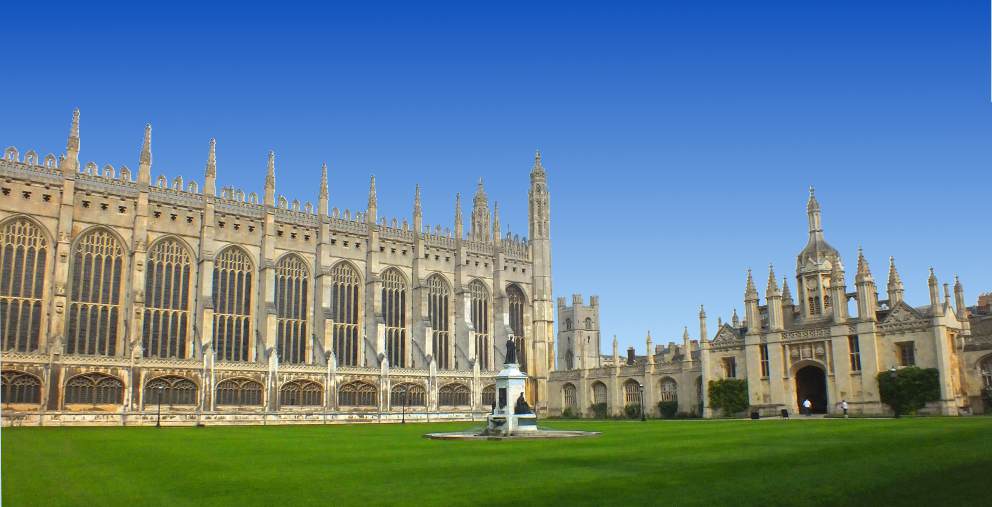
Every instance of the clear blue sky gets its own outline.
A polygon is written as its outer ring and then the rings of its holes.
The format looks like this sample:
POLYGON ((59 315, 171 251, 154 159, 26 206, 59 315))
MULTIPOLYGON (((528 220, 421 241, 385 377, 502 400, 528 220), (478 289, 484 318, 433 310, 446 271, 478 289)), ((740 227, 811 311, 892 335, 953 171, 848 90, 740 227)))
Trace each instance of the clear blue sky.
POLYGON ((143 125, 153 123, 154 174, 201 179, 209 137, 218 138, 219 183, 261 192, 268 149, 277 152, 277 193, 315 202, 321 161, 329 162, 331 206, 363 209, 370 173, 377 175, 381 216, 410 216, 415 183, 424 187, 425 222, 452 225, 454 193, 470 194, 479 176, 501 207, 504 230, 526 233, 528 173, 535 147, 542 149, 552 188, 554 293, 601 295, 604 347, 612 333, 641 351, 648 328, 657 343, 680 338, 683 324, 696 334, 698 304, 705 303, 712 322, 742 307, 745 269, 753 266, 763 295, 769 261, 781 276, 794 276, 795 256, 806 242, 806 187, 816 185, 828 238, 852 269, 861 243, 881 287, 889 254, 896 257, 911 304, 925 304, 927 267, 933 264, 942 282, 960 273, 969 303, 992 286, 990 215, 992 136, 989 71, 989 5, 985 2, 663 2, 646 5, 610 3, 433 5, 350 2, 342 6, 312 8, 281 1, 264 7, 148 6, 142 3, 64 6, 15 1, 5 6, 0 144, 61 154, 73 106, 82 109, 82 160, 136 167, 143 125))

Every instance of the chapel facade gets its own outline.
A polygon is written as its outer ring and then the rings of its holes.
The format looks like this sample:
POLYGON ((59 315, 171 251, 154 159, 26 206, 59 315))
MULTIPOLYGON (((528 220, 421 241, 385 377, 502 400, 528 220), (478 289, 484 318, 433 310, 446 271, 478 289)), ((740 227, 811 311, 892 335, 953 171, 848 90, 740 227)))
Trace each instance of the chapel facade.
MULTIPOLYGON (((706 312, 700 307, 698 340, 691 340, 686 327, 681 345, 654 346, 649 332, 644 356, 635 356, 631 349, 625 361, 619 356, 615 337, 612 357, 604 358, 584 350, 592 338, 577 339, 559 328, 558 349, 566 367, 551 376, 552 413, 592 414, 592 406, 605 403, 611 415, 622 415, 626 405, 638 405, 641 399, 651 412, 660 401, 678 401, 678 411, 705 417, 717 415, 708 401, 708 382, 725 378, 747 379, 750 410, 765 416, 779 415, 783 409, 795 414, 805 398, 812 402, 814 413, 840 413, 839 401, 846 400, 852 414, 888 414, 890 409, 880 401, 877 374, 911 365, 939 370, 940 399, 928 405, 927 412, 948 415, 980 413, 988 409, 982 392, 992 392, 992 308, 986 295, 975 308, 967 308, 961 281, 941 286, 932 268, 928 279, 929 303, 914 307, 904 300, 904 285, 891 257, 885 299, 881 299, 868 263, 859 249, 853 291, 848 291, 847 275, 839 252, 825 240, 820 205, 811 187, 807 207, 809 241, 797 256, 794 299, 786 278, 780 283, 770 266, 763 305, 749 269, 744 296, 744 321, 735 313, 728 324, 719 319, 715 334, 708 334, 706 312)), ((559 315, 576 311, 559 302, 559 315)), ((582 307, 581 297, 574 298, 573 309, 582 307)), ((590 326, 598 339, 598 322, 590 326)))
POLYGON ((317 206, 276 195, 275 154, 269 151, 263 196, 230 187, 219 188, 216 143, 211 139, 202 183, 152 175, 151 125, 146 126, 135 176, 128 167, 80 163, 79 110, 73 114, 65 155, 44 157, 8 148, 0 162, 0 326, 3 420, 5 424, 149 424, 161 405, 162 420, 174 424, 208 423, 318 422, 398 418, 469 418, 488 408, 494 398, 493 377, 504 360, 507 340, 514 340, 522 368, 528 373, 526 395, 540 413, 548 409, 547 380, 553 365, 550 235, 550 196, 540 154, 536 154, 529 180, 529 238, 502 233, 497 203, 491 209, 481 179, 474 196, 469 223, 464 225, 460 197, 456 195, 453 230, 423 223, 420 187, 415 190, 410 220, 379 217, 375 177, 371 177, 367 210, 351 211, 332 208, 326 163, 322 169, 317 206))

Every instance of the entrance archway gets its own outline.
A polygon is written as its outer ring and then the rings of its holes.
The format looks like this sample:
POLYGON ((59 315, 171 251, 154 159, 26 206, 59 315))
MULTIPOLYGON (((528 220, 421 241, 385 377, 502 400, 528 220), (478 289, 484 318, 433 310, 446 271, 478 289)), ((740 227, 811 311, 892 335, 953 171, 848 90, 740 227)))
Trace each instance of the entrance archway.
POLYGON ((802 404, 805 399, 809 399, 812 404, 812 413, 827 413, 827 402, 826 379, 824 370, 817 366, 809 365, 798 370, 795 375, 797 407, 798 411, 802 413, 802 404))

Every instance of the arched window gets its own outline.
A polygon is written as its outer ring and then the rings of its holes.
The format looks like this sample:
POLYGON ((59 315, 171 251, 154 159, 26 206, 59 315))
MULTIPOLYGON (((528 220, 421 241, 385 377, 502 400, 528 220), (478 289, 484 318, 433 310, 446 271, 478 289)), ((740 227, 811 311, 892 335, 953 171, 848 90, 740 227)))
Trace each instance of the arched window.
POLYGON ((275 302, 277 313, 277 341, 279 360, 286 363, 304 363, 307 356, 309 279, 310 275, 306 263, 297 255, 289 255, 278 261, 275 271, 275 302))
POLYGON ((382 289, 381 300, 385 331, 386 352, 390 367, 406 367, 406 347, 406 283, 402 274, 397 269, 387 269, 382 276, 382 289))
POLYGON ((115 355, 117 348, 117 341, 123 321, 120 308, 124 263, 124 247, 109 230, 97 229, 85 234, 72 248, 70 280, 71 287, 66 326, 66 354, 86 354, 115 355))
POLYGON ((578 404, 576 387, 570 383, 566 383, 563 387, 563 408, 572 409, 573 411, 577 408, 578 404))
POLYGON ((45 279, 48 245, 42 230, 27 218, 17 218, 0 225, 0 333, 3 351, 30 352, 38 350, 40 334, 46 319, 42 304, 45 279))
POLYGON ((608 402, 607 389, 606 385, 601 382, 595 382, 592 386, 593 396, 593 400, 595 404, 606 403, 608 402))
POLYGON ((197 385, 192 381, 183 377, 173 376, 164 376, 155 378, 147 382, 145 389, 144 402, 146 406, 160 403, 164 405, 195 405, 197 402, 197 385))
POLYGON ((238 378, 221 381, 217 386, 216 391, 216 405, 242 406, 258 406, 262 405, 262 384, 254 380, 238 378))
POLYGON ((989 356, 982 361, 981 366, 981 371, 983 380, 983 384, 986 389, 992 389, 992 356, 989 356))
POLYGON ((72 377, 67 383, 65 389, 65 404, 121 404, 123 399, 123 384, 119 379, 100 373, 91 373, 72 377))
POLYGON ((568 350, 565 354, 565 369, 570 370, 574 369, 574 355, 572 351, 568 350))
POLYGON ((339 397, 338 401, 340 406, 366 407, 374 407, 378 405, 376 387, 364 382, 356 381, 342 385, 339 389, 339 397))
POLYGON ((359 324, 359 275, 349 264, 342 262, 333 267, 330 274, 331 286, 331 295, 330 300, 332 324, 333 349, 338 366, 358 366, 359 324))
POLYGON ((37 377, 26 373, 14 371, 3 371, 1 376, 2 380, 2 390, 0 394, 3 404, 20 403, 36 404, 40 403, 41 383, 37 377))
POLYGON ((496 402, 496 389, 494 385, 490 385, 485 387, 482 391, 481 396, 481 402, 484 407, 489 407, 493 406, 496 402))
POLYGON ((169 239, 156 243, 148 253, 146 266, 145 299, 146 304, 143 321, 143 352, 145 357, 187 358, 187 339, 190 323, 190 300, 189 296, 191 283, 192 258, 188 250, 177 240, 169 239))
POLYGON ((661 392, 659 401, 668 402, 677 401, 677 384, 675 380, 665 377, 667 378, 662 379, 660 385, 661 392))
POLYGON ((300 380, 284 383, 280 391, 280 404, 284 406, 319 406, 323 404, 322 397, 322 386, 314 381, 300 380))
POLYGON ((527 342, 525 337, 524 314, 525 298, 521 289, 515 285, 510 285, 507 289, 508 308, 509 314, 510 327, 514 335, 515 347, 517 357, 517 361, 521 369, 527 371, 527 342))
POLYGON ((441 406, 470 406, 470 390, 466 385, 459 383, 453 383, 442 386, 438 392, 438 404, 441 406))
POLYGON ((588 317, 587 317, 584 322, 585 329, 588 330, 592 330, 593 328, 592 319, 588 317))
POLYGON ((573 326, 572 321, 571 319, 566 319, 565 322, 565 326, 566 330, 572 330, 573 326))
POLYGON ((390 404, 394 410, 403 406, 412 406, 417 407, 426 405, 426 391, 422 385, 410 383, 400 383, 392 386, 390 392, 390 404))
POLYGON ((450 297, 450 291, 447 283, 442 276, 435 274, 427 280, 428 314, 429 321, 432 328, 432 343, 435 360, 439 369, 449 369, 451 353, 449 317, 450 297))
POLYGON ((639 383, 632 379, 625 382, 623 386, 624 388, 624 397, 626 405, 640 405, 640 400, 639 383))
POLYGON ((213 300, 214 304, 213 331, 213 343, 219 360, 228 361, 248 361, 252 332, 251 318, 252 310, 252 297, 253 289, 252 280, 254 268, 248 254, 239 247, 228 247, 216 257, 213 275, 213 300))
POLYGON ((489 309, 490 305, 488 292, 484 284, 478 280, 474 280, 469 286, 471 297, 471 312, 472 322, 475 332, 475 339, 476 355, 482 370, 488 370, 492 368, 490 364, 490 340, 489 309))

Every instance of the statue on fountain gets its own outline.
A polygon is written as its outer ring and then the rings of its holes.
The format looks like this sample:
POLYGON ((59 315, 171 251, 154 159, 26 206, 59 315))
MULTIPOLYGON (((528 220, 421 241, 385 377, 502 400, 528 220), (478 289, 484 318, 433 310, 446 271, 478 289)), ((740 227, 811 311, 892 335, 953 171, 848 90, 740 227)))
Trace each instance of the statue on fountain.
POLYGON ((517 364, 516 357, 515 343, 512 337, 506 341, 506 358, 504 362, 506 364, 517 364))
POLYGON ((523 414, 533 414, 533 411, 525 399, 523 391, 522 391, 516 401, 514 409, 514 413, 518 415, 523 414))

